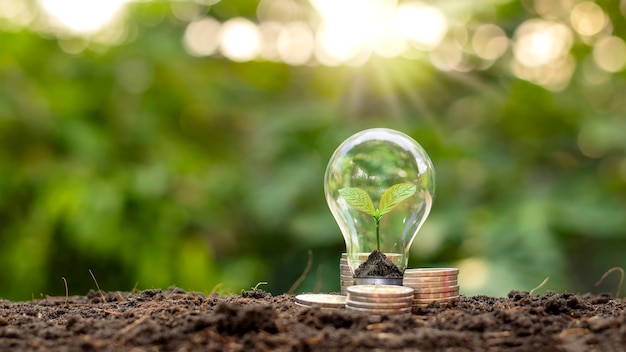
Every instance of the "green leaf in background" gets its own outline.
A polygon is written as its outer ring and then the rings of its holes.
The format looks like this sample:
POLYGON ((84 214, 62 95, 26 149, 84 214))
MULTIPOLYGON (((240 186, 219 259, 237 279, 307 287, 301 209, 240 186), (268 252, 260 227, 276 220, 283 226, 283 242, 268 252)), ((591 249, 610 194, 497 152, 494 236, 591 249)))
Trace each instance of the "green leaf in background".
POLYGON ((340 195, 343 197, 350 206, 360 211, 370 215, 374 216, 375 212, 374 206, 372 201, 369 195, 364 191, 358 188, 344 188, 339 190, 340 195))
POLYGON ((379 205, 379 217, 387 213, 393 209, 397 205, 404 200, 412 196, 416 192, 417 188, 415 185, 408 183, 400 183, 392 186, 386 190, 381 198, 379 205))

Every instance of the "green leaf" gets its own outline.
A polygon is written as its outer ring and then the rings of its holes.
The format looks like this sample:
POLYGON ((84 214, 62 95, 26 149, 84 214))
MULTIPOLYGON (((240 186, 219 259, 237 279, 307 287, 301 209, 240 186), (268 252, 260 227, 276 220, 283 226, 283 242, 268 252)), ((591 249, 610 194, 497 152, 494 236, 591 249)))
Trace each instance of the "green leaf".
POLYGON ((400 183, 392 186, 386 190, 381 198, 379 208, 380 216, 387 213, 393 209, 397 205, 404 200, 412 196, 416 192, 417 188, 415 185, 408 183, 400 183))
POLYGON ((350 206, 360 211, 373 216, 375 212, 374 206, 372 201, 369 195, 364 191, 358 188, 344 188, 339 190, 339 194, 343 197, 350 206))

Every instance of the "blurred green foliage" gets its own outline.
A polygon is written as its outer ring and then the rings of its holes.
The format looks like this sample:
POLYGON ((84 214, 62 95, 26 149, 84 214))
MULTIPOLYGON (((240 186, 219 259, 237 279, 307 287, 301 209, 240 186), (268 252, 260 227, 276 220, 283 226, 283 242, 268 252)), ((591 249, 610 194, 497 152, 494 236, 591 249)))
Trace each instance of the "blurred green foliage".
MULTIPOLYGON (((486 268, 487 280, 476 292, 501 295, 512 289, 530 290, 549 275, 548 290, 594 291, 592 284, 611 266, 624 266, 626 249, 626 78, 622 70, 601 85, 590 85, 577 68, 568 87, 556 93, 512 76, 504 64, 470 72, 440 72, 424 60, 372 58, 360 67, 291 66, 265 61, 238 63, 217 57, 199 58, 188 56, 181 43, 185 25, 171 18, 167 3, 137 3, 128 20, 137 24, 136 39, 124 44, 72 54, 60 50, 57 39, 25 29, 0 33, 0 297, 21 301, 40 294, 64 295, 62 277, 67 278, 71 294, 82 294, 95 286, 87 270, 92 269, 102 290, 125 290, 176 285, 189 290, 235 292, 267 280, 262 288, 274 293, 285 293, 305 269, 308 249, 313 253, 313 268, 298 291, 339 291, 339 258, 345 244, 324 200, 322 183, 325 166, 335 148, 352 133, 371 127, 395 128, 412 136, 429 152, 437 173, 437 194, 430 218, 415 241, 409 267, 466 263, 466 268, 486 268)), ((517 5, 505 3, 497 7, 497 19, 509 30, 531 15, 517 5)), ((625 37, 624 17, 614 19, 614 35, 625 37)), ((580 64, 590 51, 581 45, 572 52, 580 64)), ((227 16, 235 3, 223 1, 220 10, 227 16)), ((242 1, 243 8, 255 8, 251 1, 242 1)), ((613 291, 612 283, 598 288, 613 291)))

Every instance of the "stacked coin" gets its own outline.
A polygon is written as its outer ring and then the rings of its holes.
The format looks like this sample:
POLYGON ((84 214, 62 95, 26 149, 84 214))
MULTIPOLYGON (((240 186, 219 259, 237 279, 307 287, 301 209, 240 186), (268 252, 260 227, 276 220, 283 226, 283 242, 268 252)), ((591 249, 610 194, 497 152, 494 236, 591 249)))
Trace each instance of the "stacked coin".
MULTIPOLYGON (((350 269, 347 258, 347 253, 342 253, 340 261, 340 282, 341 294, 346 295, 347 291, 346 290, 347 287, 352 286, 356 284, 353 275, 352 271, 350 269)), ((401 259, 401 255, 396 253, 385 253, 385 256, 395 264, 397 265, 401 259)), ((360 262, 365 262, 368 258, 371 253, 358 253, 355 254, 360 262)), ((381 284, 379 283, 371 283, 374 284, 381 284)))
POLYGON ((411 313, 412 309, 412 304, 414 297, 414 290, 408 287, 389 285, 356 285, 347 288, 347 294, 346 307, 348 310, 364 312, 372 314, 402 314, 411 313))
POLYGON ((417 269, 406 269, 403 278, 403 285, 414 290, 413 306, 419 307, 428 305, 433 302, 447 302, 458 298, 459 293, 458 276, 459 271, 458 268, 419 268, 417 269))
POLYGON ((340 260, 340 282, 341 294, 346 296, 347 290, 346 292, 347 287, 354 285, 354 280, 353 275, 348 264, 347 258, 347 254, 343 253, 340 260))
POLYGON ((345 308, 346 302, 346 297, 341 295, 323 294, 300 294, 295 297, 295 304, 302 307, 314 308, 329 309, 341 309, 345 308))

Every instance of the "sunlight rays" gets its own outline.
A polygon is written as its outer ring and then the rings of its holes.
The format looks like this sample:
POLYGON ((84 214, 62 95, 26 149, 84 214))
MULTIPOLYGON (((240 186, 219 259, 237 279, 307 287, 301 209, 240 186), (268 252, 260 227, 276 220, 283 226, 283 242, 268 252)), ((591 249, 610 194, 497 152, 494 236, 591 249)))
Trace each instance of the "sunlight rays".
MULTIPOLYGON (((507 30, 496 24, 498 3, 494 1, 484 2, 479 6, 474 3, 428 3, 417 0, 402 1, 394 0, 261 0, 256 7, 256 17, 241 14, 230 18, 222 18, 211 13, 220 0, 182 0, 169 3, 170 15, 185 29, 181 39, 183 48, 192 56, 223 58, 238 62, 261 60, 280 62, 293 66, 362 66, 376 59, 394 59, 400 57, 415 61, 415 65, 434 68, 443 72, 466 72, 486 70, 494 66, 503 68, 511 75, 555 91, 566 89, 578 67, 571 53, 579 44, 590 48, 591 54, 584 62, 581 69, 590 82, 603 82, 612 74, 623 71, 626 66, 626 43, 615 34, 611 18, 600 5, 590 1, 570 2, 565 1, 535 0, 525 5, 529 16, 507 30)), ((126 15, 132 0, 35 0, 31 3, 18 0, 4 0, 0 6, 0 28, 11 31, 24 27, 43 34, 57 36, 60 49, 70 54, 78 54, 85 50, 103 51, 106 47, 134 40, 137 31, 126 15)))

